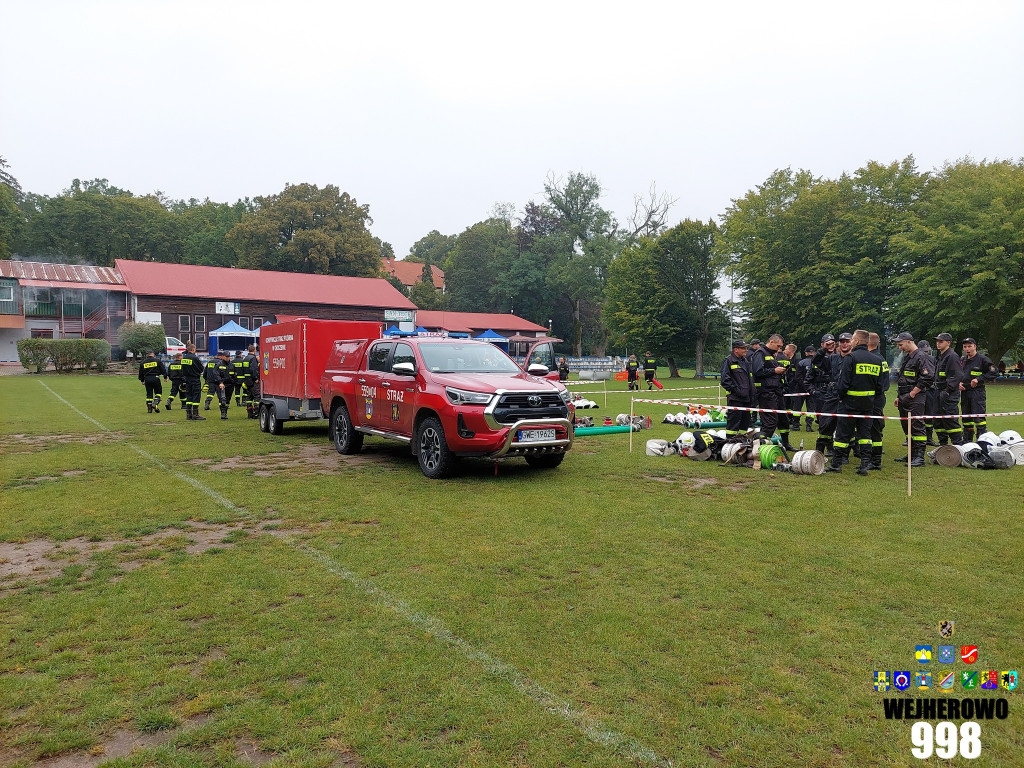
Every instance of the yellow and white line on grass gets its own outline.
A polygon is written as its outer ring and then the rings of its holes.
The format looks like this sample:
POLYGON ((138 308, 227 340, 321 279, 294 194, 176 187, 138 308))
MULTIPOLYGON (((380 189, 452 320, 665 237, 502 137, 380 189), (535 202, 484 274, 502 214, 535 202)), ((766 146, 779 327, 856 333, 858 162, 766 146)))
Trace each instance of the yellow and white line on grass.
MULTIPOLYGON (((650 765, 672 767, 672 763, 636 740, 611 729, 569 701, 558 697, 511 665, 474 646, 448 629, 441 621, 416 609, 402 599, 393 596, 370 581, 347 569, 328 555, 291 537, 279 538, 316 561, 327 570, 414 626, 427 632, 446 645, 460 652, 465 659, 481 665, 490 674, 508 683, 522 695, 573 726, 587 738, 630 759, 650 765)), ((121 442, 152 463, 187 483, 231 512, 250 519, 250 514, 202 482, 168 465, 149 452, 126 440, 121 442)), ((111 433, 110 429, 75 406, 40 380, 41 385, 67 407, 104 432, 111 433)))

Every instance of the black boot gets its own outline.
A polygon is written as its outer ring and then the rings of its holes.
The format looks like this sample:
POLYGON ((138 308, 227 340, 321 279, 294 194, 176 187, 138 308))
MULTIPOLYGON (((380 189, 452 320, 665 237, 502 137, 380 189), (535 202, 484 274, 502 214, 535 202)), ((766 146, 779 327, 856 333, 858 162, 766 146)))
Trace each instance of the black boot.
POLYGON ((193 419, 191 406, 184 406, 186 410, 186 420, 191 420, 193 419))
POLYGON ((973 442, 974 434, 974 430, 973 426, 964 426, 962 433, 962 443, 960 444, 973 442))
POLYGON ((807 420, 805 426, 805 431, 809 432, 813 432, 814 430, 813 421, 811 420, 807 420))
POLYGON ((160 412, 159 406, 160 402, 161 399, 159 395, 156 395, 154 399, 154 410, 155 414, 160 412))
POLYGON ((192 420, 206 420, 204 416, 199 415, 199 410, 198 405, 192 407, 193 411, 192 420))
POLYGON ((916 468, 925 466, 925 461, 924 457, 926 448, 924 444, 919 443, 912 446, 910 457, 910 466, 916 468))
POLYGON ((212 398, 208 396, 205 400, 204 405, 204 410, 210 410, 210 405, 212 398))
POLYGON ((228 418, 227 414, 228 408, 225 404, 220 406, 221 415, 221 419, 223 420, 227 420, 228 418))
POLYGON ((828 465, 826 465, 825 472, 837 473, 841 473, 843 462, 844 464, 842 451, 835 451, 828 465))
POLYGON ((870 446, 859 446, 859 452, 860 464, 856 470, 856 474, 863 476, 867 476, 869 471, 873 466, 873 462, 871 456, 870 446))
POLYGON ((871 465, 868 469, 879 471, 882 469, 882 459, 883 449, 880 447, 872 447, 871 456, 871 465))
POLYGON ((153 405, 151 402, 147 402, 147 412, 149 413, 153 413, 153 405))
POLYGON ((781 431, 779 432, 780 440, 780 445, 783 449, 787 451, 792 452, 796 450, 789 442, 788 438, 790 433, 787 431, 783 432, 781 431))
POLYGON ((823 454, 825 453, 826 443, 822 438, 817 438, 815 445, 815 450, 823 454))
POLYGON ((940 447, 949 443, 949 436, 946 432, 942 432, 938 434, 938 440, 940 447))
POLYGON ((240 397, 235 397, 235 399, 236 407, 240 407, 241 405, 240 397))
POLYGON ((936 447, 940 444, 934 440, 933 433, 933 428, 928 427, 930 428, 926 428, 926 446, 936 447))

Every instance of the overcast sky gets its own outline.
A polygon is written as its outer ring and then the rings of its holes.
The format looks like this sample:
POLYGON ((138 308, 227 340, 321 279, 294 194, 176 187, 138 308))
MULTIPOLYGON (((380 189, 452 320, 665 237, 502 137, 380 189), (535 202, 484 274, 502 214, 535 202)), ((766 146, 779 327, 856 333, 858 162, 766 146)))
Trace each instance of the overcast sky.
POLYGON ((913 153, 923 171, 961 157, 1015 159, 1024 155, 1024 2, 720 2, 391 2, 192 2, 0 0, 2 95, 0 151, 24 190, 53 196, 79 179, 103 178, 131 191, 227 202, 281 191, 286 183, 335 184, 371 209, 373 233, 392 244, 399 257, 432 228, 451 235, 486 217, 497 201, 521 206, 542 196, 545 177, 579 170, 596 175, 607 191, 602 203, 624 221, 651 184, 678 199, 669 220, 715 217, 776 169, 791 166, 831 178, 875 160, 887 163, 913 153))

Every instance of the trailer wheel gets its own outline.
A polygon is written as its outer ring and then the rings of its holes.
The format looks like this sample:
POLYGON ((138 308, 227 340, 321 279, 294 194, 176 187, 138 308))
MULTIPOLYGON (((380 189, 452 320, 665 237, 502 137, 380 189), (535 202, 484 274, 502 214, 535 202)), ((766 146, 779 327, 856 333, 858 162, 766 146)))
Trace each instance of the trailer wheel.
POLYGON ((417 456, 420 468, 424 475, 432 479, 438 479, 448 476, 454 468, 456 458, 449 448, 447 444, 443 426, 438 418, 431 416, 424 419, 421 423, 416 437, 417 445, 417 456))
POLYGON ((267 406, 267 430, 270 434, 277 435, 282 434, 283 428, 283 424, 276 414, 276 407, 272 405, 267 406))
POLYGON ((258 418, 260 431, 265 433, 269 432, 269 427, 268 423, 269 419, 269 407, 265 404, 261 404, 259 407, 259 411, 258 418))
POLYGON ((364 435, 353 428, 352 421, 345 405, 341 404, 336 406, 331 416, 331 429, 334 445, 338 453, 344 455, 357 453, 362 449, 364 435))
POLYGON ((552 469, 558 467, 563 461, 565 453, 559 453, 557 454, 551 454, 529 455, 525 456, 526 461, 530 467, 538 469, 552 469))

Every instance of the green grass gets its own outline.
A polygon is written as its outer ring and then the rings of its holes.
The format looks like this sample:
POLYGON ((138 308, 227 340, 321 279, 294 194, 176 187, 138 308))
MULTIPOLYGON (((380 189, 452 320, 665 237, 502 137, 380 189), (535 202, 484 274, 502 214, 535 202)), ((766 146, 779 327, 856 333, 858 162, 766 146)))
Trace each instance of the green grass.
MULTIPOLYGON (((110 765, 241 766, 234 744, 250 738, 283 766, 613 766, 647 764, 646 755, 680 766, 846 766, 910 764, 910 723, 886 721, 870 680, 873 669, 912 668, 915 643, 939 644, 938 620, 957 620, 957 641, 981 646, 980 668, 1018 669, 1024 665, 1022 595, 1024 471, 982 472, 930 466, 915 472, 913 497, 907 498, 906 473, 888 460, 900 450, 898 424, 886 427, 887 468, 869 477, 800 477, 643 454, 648 437, 676 438, 682 428, 658 423, 671 406, 641 405, 657 424, 628 447, 626 434, 580 438, 559 470, 534 472, 522 462, 467 462, 452 480, 428 482, 404 447, 370 438, 358 463, 328 452, 325 425, 287 426, 281 438, 262 434, 233 407, 230 421, 186 422, 181 410, 147 416, 141 387, 130 377, 1 377, 0 542, 85 539, 120 544, 67 565, 52 579, 0 581, 0 765, 30 765, 35 759, 95 748, 119 729, 167 735, 166 741, 110 765), (188 554, 182 528, 199 523, 241 524, 201 554, 188 554), (262 469, 319 446, 327 464, 262 469), (105 432, 59 401, 41 382, 112 432, 105 432), (237 456, 235 469, 211 468, 237 456), (186 477, 227 501, 221 504, 186 477)), ((1020 690, 1010 693, 1010 720, 982 722, 982 766, 1020 764, 1020 690)), ((1024 386, 990 389, 990 410, 1024 410, 1024 386)), ((587 413, 602 417, 630 411, 624 383, 609 382, 608 406, 587 413)), ((1024 417, 992 422, 1024 433, 1024 417)), ((666 388, 708 383, 664 378, 666 388)))

